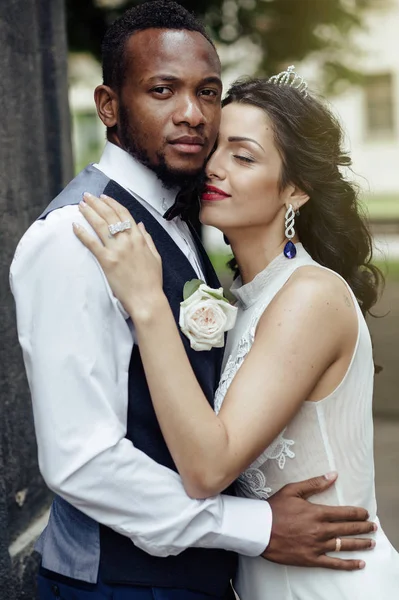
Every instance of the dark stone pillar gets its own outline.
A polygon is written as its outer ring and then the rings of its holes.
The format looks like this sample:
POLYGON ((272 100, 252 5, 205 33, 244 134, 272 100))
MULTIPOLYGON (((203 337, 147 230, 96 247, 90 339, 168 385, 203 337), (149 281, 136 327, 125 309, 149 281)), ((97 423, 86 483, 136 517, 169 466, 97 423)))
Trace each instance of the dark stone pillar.
POLYGON ((8 282, 8 273, 13 254, 20 237, 51 199, 72 177, 69 112, 67 96, 67 49, 63 0, 1 0, 0 5, 0 206, 0 238, 1 242, 0 263, 0 353, 0 598, 10 600, 34 599, 33 575, 35 560, 31 556, 31 546, 22 540, 11 560, 7 548, 24 533, 29 533, 32 525, 48 506, 50 497, 38 471, 37 456, 30 400, 21 354, 16 335, 14 305, 8 282))

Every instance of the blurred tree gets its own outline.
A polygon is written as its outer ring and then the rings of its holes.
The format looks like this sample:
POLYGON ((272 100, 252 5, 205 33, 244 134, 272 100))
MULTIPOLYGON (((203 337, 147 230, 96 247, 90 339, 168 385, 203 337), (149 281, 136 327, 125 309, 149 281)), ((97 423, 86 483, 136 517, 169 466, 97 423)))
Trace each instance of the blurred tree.
MULTIPOLYGON (((376 9, 376 0, 180 0, 181 4, 203 18, 215 40, 229 44, 246 37, 260 48, 263 57, 259 68, 260 74, 267 75, 278 72, 292 62, 299 61, 313 53, 317 53, 325 76, 326 87, 331 89, 338 81, 359 81, 360 73, 345 63, 345 56, 348 52, 351 38, 348 33, 363 26, 365 12, 371 8, 376 9)), ((71 51, 89 51, 99 58, 101 40, 108 25, 118 16, 129 7, 139 4, 144 0, 66 0, 69 42, 71 51)), ((379 0, 377 8, 381 8, 390 0, 379 0)))

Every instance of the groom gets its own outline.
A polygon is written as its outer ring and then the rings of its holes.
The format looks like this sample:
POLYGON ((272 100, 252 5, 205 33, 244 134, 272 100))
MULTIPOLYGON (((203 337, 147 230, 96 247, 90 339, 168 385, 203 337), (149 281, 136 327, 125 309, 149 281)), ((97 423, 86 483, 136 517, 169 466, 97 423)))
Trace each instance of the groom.
MULTIPOLYGON (((339 561, 324 555, 335 548, 335 537, 368 533, 373 529, 363 509, 318 507, 304 499, 331 486, 334 476, 286 486, 267 503, 226 494, 202 501, 188 499, 164 441, 153 410, 132 323, 112 293, 97 262, 73 235, 72 222, 81 220, 77 205, 86 190, 98 196, 103 192, 125 205, 137 221, 143 221, 163 257, 165 291, 173 308, 180 303, 184 282, 197 276, 213 286, 219 285, 212 266, 195 234, 172 208, 178 191, 200 173, 216 139, 220 117, 221 84, 219 56, 201 24, 182 7, 169 0, 138 5, 111 26, 103 43, 103 84, 94 91, 99 116, 107 128, 107 145, 99 163, 88 167, 72 181, 25 234, 18 247, 11 270, 11 283, 17 306, 18 329, 32 396, 41 473, 55 495, 49 522, 37 545, 42 558, 39 580, 40 599, 135 599, 196 600, 234 598, 229 582, 234 575, 237 553, 253 556, 262 555, 272 561, 303 566, 325 566, 350 570, 363 566, 357 561, 339 561), (172 219, 163 219, 166 210, 172 219)), ((218 383, 222 356, 220 351, 196 352, 187 348, 192 367, 210 403, 218 383)), ((344 539, 344 550, 354 550, 370 544, 367 540, 344 539)))

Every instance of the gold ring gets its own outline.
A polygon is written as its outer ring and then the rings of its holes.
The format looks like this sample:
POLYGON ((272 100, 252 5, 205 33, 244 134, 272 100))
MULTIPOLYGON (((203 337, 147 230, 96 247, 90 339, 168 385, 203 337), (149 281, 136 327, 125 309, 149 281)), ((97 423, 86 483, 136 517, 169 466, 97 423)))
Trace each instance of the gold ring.
POLYGON ((335 548, 335 552, 339 552, 341 550, 342 544, 342 540, 340 538, 336 538, 335 543, 336 543, 335 548))

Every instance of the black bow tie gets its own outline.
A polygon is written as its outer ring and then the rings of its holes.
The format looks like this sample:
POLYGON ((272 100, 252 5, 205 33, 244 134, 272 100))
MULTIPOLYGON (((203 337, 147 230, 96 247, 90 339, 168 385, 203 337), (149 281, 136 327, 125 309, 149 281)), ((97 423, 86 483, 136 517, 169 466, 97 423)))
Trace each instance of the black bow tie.
POLYGON ((190 216, 193 212, 193 211, 198 210, 198 194, 194 188, 181 190, 177 195, 176 199, 173 205, 164 213, 163 217, 169 221, 174 219, 175 217, 180 216, 181 219, 186 221, 189 220, 190 216))

